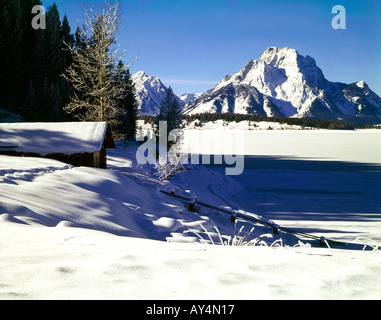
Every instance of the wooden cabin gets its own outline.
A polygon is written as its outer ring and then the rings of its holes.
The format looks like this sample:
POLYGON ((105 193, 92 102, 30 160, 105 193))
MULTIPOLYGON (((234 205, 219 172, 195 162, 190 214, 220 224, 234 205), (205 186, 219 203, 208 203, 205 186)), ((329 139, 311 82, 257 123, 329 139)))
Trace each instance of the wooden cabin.
POLYGON ((76 166, 83 166, 99 168, 107 168, 106 153, 107 148, 115 148, 115 145, 110 128, 107 122, 37 122, 35 123, 0 123, 0 154, 14 156, 43 157, 53 159, 76 166))

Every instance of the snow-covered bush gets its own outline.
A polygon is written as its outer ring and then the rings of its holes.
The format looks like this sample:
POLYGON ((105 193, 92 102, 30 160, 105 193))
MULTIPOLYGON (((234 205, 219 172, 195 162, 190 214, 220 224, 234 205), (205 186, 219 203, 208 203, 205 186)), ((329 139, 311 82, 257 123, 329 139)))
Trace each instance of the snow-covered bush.
POLYGON ((172 145, 167 154, 160 154, 158 160, 154 165, 155 171, 156 169, 156 174, 162 182, 170 176, 180 171, 184 170, 183 164, 188 162, 188 155, 183 152, 183 138, 182 136, 172 145))

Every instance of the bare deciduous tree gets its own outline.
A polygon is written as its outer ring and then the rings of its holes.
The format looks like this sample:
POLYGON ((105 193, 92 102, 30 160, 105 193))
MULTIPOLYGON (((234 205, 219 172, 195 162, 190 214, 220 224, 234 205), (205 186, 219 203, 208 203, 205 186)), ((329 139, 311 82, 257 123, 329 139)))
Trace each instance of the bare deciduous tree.
POLYGON ((65 107, 66 112, 70 113, 81 120, 102 121, 112 121, 116 116, 118 110, 117 105, 125 91, 125 83, 119 81, 120 77, 120 73, 131 65, 131 63, 123 68, 117 67, 117 63, 125 56, 126 48, 121 50, 117 45, 118 34, 121 23, 119 8, 119 2, 113 3, 107 0, 100 10, 90 9, 85 8, 85 19, 84 24, 80 29, 80 36, 82 40, 82 45, 67 45, 73 54, 73 63, 68 69, 65 76, 71 82, 74 89, 74 93, 72 99, 65 107))

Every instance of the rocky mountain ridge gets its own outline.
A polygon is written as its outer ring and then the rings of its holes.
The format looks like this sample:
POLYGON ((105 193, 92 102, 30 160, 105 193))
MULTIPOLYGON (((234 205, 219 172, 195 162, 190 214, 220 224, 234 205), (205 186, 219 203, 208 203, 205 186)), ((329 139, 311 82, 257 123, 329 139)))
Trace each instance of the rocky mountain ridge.
MULTIPOLYGON (((227 75, 213 88, 201 95, 184 94, 182 101, 179 97, 179 102, 183 106, 183 113, 191 115, 201 113, 229 113, 252 114, 270 117, 293 117, 335 120, 342 120, 355 123, 366 123, 381 122, 381 98, 363 81, 350 84, 328 81, 312 57, 300 55, 295 49, 271 47, 265 50, 258 60, 250 60, 238 73, 227 75)), ((138 72, 133 77, 141 107, 141 114, 156 114, 160 107, 160 103, 166 88, 158 78, 148 76, 143 72, 138 72)))

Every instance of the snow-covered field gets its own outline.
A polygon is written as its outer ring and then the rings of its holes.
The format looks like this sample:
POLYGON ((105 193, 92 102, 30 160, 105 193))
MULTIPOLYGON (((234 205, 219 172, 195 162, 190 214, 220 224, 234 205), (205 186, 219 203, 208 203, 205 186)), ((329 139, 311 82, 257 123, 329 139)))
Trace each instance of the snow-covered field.
POLYGON ((294 128, 298 126, 283 125, 278 123, 258 122, 256 127, 251 131, 247 121, 233 122, 224 127, 222 120, 206 123, 204 127, 195 129, 190 126, 185 131, 185 142, 188 148, 201 154, 210 152, 215 154, 224 153, 263 156, 273 156, 285 158, 296 157, 308 160, 339 161, 373 163, 381 163, 381 134, 379 129, 357 130, 352 131, 342 130, 326 130, 322 129, 300 130, 294 128), (266 130, 269 125, 275 130, 266 130), (289 129, 282 130, 282 126, 289 129))
MULTIPOLYGON (((0 299, 277 299, 381 299, 381 253, 372 249, 381 243, 381 172, 379 167, 365 163, 347 163, 323 159, 325 155, 315 161, 305 160, 304 146, 310 142, 300 137, 300 150, 295 146, 292 160, 277 157, 271 151, 258 157, 249 157, 243 174, 239 176, 226 176, 222 167, 192 166, 165 182, 157 181, 151 166, 137 166, 135 156, 136 146, 120 147, 108 151, 108 170, 81 167, 76 168, 48 159, 0 157, 0 299), (235 224, 230 222, 230 217, 207 208, 198 208, 198 213, 188 212, 186 202, 165 195, 159 190, 172 190, 187 197, 196 196, 200 201, 255 215, 255 217, 304 232, 352 243, 345 247, 327 248, 282 232, 275 236, 269 228, 256 225, 246 240, 256 242, 255 246, 232 246, 220 245, 220 236, 225 243, 243 227, 240 235, 247 235, 254 225, 240 220, 235 224), (365 243, 368 250, 361 250, 365 243)), ((366 144, 379 143, 380 134, 374 133, 376 138, 371 142, 358 136, 350 136, 354 151, 366 144)), ((369 163, 374 163, 374 149, 365 149, 360 152, 368 152, 369 163)), ((346 160, 348 152, 338 144, 336 154, 343 150, 341 161, 346 160)), ((322 145, 315 145, 315 152, 321 149, 322 145)))

